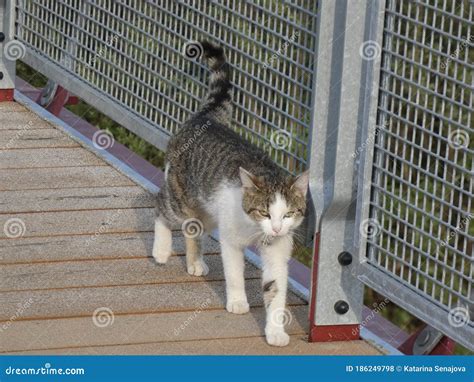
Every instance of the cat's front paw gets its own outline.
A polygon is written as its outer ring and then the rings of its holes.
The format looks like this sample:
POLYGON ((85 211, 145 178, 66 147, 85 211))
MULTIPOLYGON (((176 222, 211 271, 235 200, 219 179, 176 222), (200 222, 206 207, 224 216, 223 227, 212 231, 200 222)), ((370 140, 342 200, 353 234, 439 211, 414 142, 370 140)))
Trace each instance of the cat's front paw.
POLYGON ((290 338, 288 334, 280 329, 281 330, 267 329, 265 331, 266 336, 266 340, 269 345, 283 347, 283 346, 287 346, 289 344, 290 338))
POLYGON ((193 263, 188 265, 187 267, 187 271, 190 275, 197 276, 204 276, 208 274, 209 270, 208 266, 207 265, 204 261, 205 260, 198 260, 193 263))
POLYGON ((226 306, 226 310, 231 313, 238 314, 244 314, 248 312, 249 312, 249 305, 247 301, 243 300, 239 300, 237 301, 231 301, 227 302, 226 306))
POLYGON ((171 255, 171 252, 169 251, 163 251, 158 248, 155 248, 154 246, 152 254, 154 256, 153 257, 158 264, 163 264, 167 263, 168 260, 171 255))

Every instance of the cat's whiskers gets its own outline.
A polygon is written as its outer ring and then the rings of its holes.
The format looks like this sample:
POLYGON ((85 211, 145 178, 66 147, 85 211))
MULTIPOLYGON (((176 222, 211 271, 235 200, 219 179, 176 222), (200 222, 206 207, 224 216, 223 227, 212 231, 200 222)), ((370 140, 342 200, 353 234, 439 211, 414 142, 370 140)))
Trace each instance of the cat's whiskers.
POLYGON ((300 242, 304 242, 305 238, 304 234, 301 231, 298 226, 298 228, 291 232, 294 239, 295 239, 300 242))
POLYGON ((256 231, 258 232, 255 232, 251 235, 249 236, 248 240, 250 244, 252 244, 256 243, 257 247, 258 247, 262 240, 261 238, 262 234, 263 236, 265 235, 264 232, 260 231, 256 231))
POLYGON ((292 235, 290 234, 288 234, 283 237, 290 242, 292 248, 294 245, 294 240, 292 235))

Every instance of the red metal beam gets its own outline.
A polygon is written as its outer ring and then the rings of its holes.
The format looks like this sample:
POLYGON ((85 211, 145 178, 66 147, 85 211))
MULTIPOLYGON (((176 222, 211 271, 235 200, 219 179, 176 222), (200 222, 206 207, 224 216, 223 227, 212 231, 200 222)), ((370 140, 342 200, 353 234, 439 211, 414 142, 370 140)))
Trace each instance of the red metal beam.
POLYGON ((316 299, 318 284, 318 275, 320 240, 320 233, 318 232, 315 236, 314 259, 313 257, 312 272, 310 309, 309 318, 310 323, 309 334, 309 341, 312 342, 348 341, 359 339, 359 324, 339 325, 315 325, 316 305, 316 299))
POLYGON ((6 102, 13 101, 14 99, 14 89, 0 89, 0 102, 6 102))
POLYGON ((68 91, 60 86, 58 86, 55 94, 52 101, 51 102, 46 108, 49 112, 56 116, 59 116, 63 108, 67 103, 69 96, 69 95, 68 91))

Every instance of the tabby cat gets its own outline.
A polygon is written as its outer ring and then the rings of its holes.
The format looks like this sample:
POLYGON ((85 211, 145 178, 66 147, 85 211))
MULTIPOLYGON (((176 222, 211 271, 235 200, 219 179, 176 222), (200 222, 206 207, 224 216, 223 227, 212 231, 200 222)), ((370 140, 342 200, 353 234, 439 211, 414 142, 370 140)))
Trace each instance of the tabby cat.
POLYGON ((246 141, 230 127, 232 110, 230 68, 222 48, 206 41, 199 44, 211 70, 208 95, 200 108, 179 130, 170 140, 166 154, 165 183, 158 196, 157 202, 153 256, 160 265, 166 263, 172 252, 172 227, 181 226, 185 235, 187 273, 196 276, 205 276, 209 271, 201 253, 200 234, 218 228, 226 283, 226 308, 229 313, 242 314, 250 312, 244 284, 244 248, 250 245, 259 246, 263 269, 262 282, 266 316, 265 335, 269 345, 284 346, 289 343, 289 337, 284 328, 286 295, 287 291, 288 262, 292 250, 294 230, 300 225, 304 217, 309 176, 307 171, 297 177, 289 176, 269 158, 265 152, 246 141))

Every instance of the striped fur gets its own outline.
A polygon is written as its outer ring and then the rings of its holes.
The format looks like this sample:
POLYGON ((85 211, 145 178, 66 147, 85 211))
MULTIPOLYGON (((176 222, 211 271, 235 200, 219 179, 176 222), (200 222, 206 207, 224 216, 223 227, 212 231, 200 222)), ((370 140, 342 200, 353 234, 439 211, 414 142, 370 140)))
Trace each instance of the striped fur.
POLYGON ((221 122, 226 124, 230 123, 232 108, 231 102, 232 100, 232 86, 230 80, 230 67, 226 60, 225 54, 222 48, 214 45, 206 41, 200 43, 203 48, 203 58, 207 59, 211 74, 209 78, 209 92, 200 110, 200 112, 205 114, 210 112, 214 114, 214 118, 216 118, 221 122))

